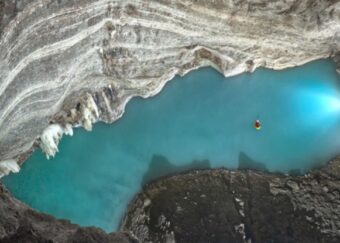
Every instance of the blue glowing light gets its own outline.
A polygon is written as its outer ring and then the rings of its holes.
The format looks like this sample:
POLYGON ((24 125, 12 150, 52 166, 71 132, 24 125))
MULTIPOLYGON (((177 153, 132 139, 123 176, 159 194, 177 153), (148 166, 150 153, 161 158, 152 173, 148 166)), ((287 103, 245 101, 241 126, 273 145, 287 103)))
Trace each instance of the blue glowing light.
POLYGON ((340 111, 340 99, 339 97, 329 96, 325 96, 327 95, 321 97, 322 100, 325 105, 325 109, 329 110, 327 111, 335 112, 340 111))

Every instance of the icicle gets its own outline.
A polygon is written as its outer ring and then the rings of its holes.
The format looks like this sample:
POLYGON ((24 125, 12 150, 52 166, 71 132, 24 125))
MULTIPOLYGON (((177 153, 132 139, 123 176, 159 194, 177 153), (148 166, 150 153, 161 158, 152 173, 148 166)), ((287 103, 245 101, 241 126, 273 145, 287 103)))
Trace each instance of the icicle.
POLYGON ((0 161, 0 178, 4 176, 9 174, 10 172, 17 173, 20 171, 20 166, 18 165, 16 160, 11 159, 9 160, 0 161))
POLYGON ((66 124, 65 128, 58 124, 54 124, 50 125, 45 129, 40 137, 41 143, 40 141, 40 146, 46 155, 47 159, 51 158, 49 157, 54 157, 55 155, 58 151, 58 146, 59 142, 63 135, 64 134, 72 136, 73 134, 73 130, 71 125, 70 124, 66 124))
POLYGON ((83 124, 84 128, 88 131, 92 131, 92 123, 96 120, 92 113, 87 107, 83 107, 83 124))
POLYGON ((83 125, 86 130, 91 131, 92 129, 92 123, 93 123, 98 119, 99 115, 98 107, 90 94, 87 95, 87 100, 86 105, 83 105, 82 110, 82 115, 83 125))
POLYGON ((65 128, 64 129, 64 134, 66 135, 73 136, 73 129, 71 124, 66 124, 65 128))

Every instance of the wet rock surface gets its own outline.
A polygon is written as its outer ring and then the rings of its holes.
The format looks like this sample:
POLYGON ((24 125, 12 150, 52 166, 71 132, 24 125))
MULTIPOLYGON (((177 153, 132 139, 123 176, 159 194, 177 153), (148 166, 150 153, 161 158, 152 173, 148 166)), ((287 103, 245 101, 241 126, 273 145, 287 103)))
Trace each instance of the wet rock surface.
POLYGON ((340 241, 340 160, 336 159, 323 169, 313 171, 305 176, 294 176, 276 175, 253 171, 229 171, 224 169, 206 170, 195 171, 162 179, 145 186, 143 192, 136 197, 131 204, 121 226, 121 230, 130 230, 142 242, 290 242, 327 243, 340 241))
POLYGON ((137 242, 134 238, 127 233, 114 233, 106 234, 103 230, 93 227, 81 227, 64 220, 57 220, 52 216, 35 211, 19 201, 12 197, 10 193, 0 183, 0 243, 62 243, 122 243, 133 243, 137 242))

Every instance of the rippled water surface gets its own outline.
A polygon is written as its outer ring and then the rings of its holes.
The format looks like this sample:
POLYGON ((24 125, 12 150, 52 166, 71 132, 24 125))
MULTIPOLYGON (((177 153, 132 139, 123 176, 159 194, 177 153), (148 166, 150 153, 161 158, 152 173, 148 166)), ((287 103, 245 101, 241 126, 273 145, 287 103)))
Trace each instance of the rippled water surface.
POLYGON ((96 124, 92 133, 77 128, 73 137, 64 137, 59 147, 61 152, 53 160, 46 160, 40 151, 36 151, 23 166, 20 174, 13 174, 5 178, 4 182, 14 195, 34 208, 82 225, 95 225, 107 231, 116 230, 129 200, 140 190, 141 184, 163 175, 192 168, 223 167, 234 169, 239 167, 265 169, 271 171, 290 172, 305 171, 316 165, 320 166, 337 154, 340 148, 340 80, 333 63, 328 60, 320 60, 305 65, 301 67, 279 71, 260 69, 252 74, 245 74, 226 79, 210 67, 191 72, 183 78, 177 77, 169 83, 159 95, 149 99, 134 98, 127 106, 125 115, 113 125, 96 124), (262 122, 262 128, 259 132, 252 127, 257 118, 262 122))

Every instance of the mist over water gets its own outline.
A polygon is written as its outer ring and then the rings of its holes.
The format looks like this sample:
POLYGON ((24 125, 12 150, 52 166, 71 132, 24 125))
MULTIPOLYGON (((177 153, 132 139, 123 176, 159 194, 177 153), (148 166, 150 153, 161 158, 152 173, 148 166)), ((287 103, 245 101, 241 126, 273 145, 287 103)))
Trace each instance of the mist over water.
POLYGON ((140 189, 142 184, 168 174, 196 168, 214 168, 223 167, 231 169, 248 168, 287 173, 293 170, 303 173, 313 167, 323 165, 340 152, 340 79, 335 70, 335 64, 329 60, 318 60, 300 67, 279 71, 260 69, 251 74, 244 74, 227 79, 211 68, 204 68, 190 73, 183 78, 177 77, 166 85, 165 89, 158 95, 148 99, 136 98, 128 103, 124 116, 114 124, 108 125, 101 123, 94 126, 93 132, 89 133, 77 128, 73 137, 64 137, 59 146, 60 153, 54 159, 46 160, 41 151, 36 151, 24 164, 20 173, 10 175, 2 180, 15 196, 32 207, 60 218, 65 218, 84 226, 94 225, 109 231, 116 230, 127 204, 140 189), (261 120, 262 126, 260 132, 253 128, 255 119, 261 120))

